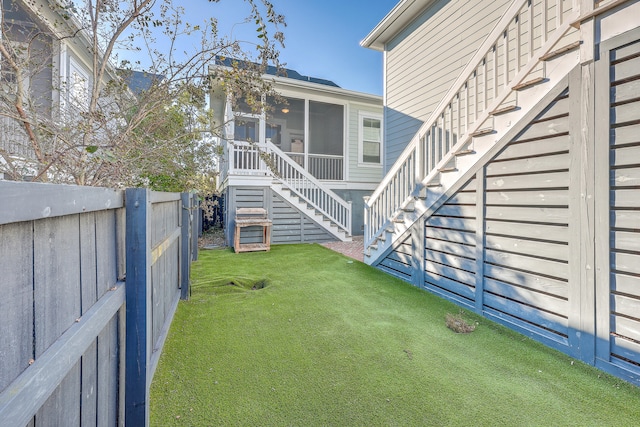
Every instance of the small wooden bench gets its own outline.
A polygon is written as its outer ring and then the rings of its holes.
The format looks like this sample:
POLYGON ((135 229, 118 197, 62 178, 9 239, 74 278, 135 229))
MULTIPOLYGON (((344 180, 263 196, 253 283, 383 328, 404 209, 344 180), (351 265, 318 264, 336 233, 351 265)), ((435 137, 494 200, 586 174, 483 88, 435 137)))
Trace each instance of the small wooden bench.
POLYGON ((271 231, 272 221, 268 217, 266 209, 260 208, 238 208, 236 211, 235 222, 234 245, 234 250, 237 254, 239 252, 258 251, 270 251, 271 231), (263 236, 262 243, 249 243, 241 244, 240 241, 241 227, 262 226, 263 236))

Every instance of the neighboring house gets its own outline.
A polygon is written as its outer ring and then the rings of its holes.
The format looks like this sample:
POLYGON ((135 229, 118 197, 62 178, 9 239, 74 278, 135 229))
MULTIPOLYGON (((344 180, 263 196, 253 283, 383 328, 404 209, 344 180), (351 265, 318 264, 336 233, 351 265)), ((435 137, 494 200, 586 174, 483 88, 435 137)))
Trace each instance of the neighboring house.
MULTIPOLYGON (((211 97, 212 109, 225 113, 222 119, 226 124, 226 139, 223 143, 224 153, 220 162, 219 186, 226 198, 225 227, 228 241, 233 242, 235 210, 240 207, 259 207, 266 208, 273 222, 272 243, 318 242, 333 240, 350 240, 352 235, 361 235, 363 231, 363 197, 370 195, 382 178, 382 97, 343 89, 330 81, 303 76, 292 70, 286 70, 287 77, 266 74, 282 100, 266 99, 268 110, 257 114, 241 101, 233 108, 222 88, 214 88, 211 97)), ((260 230, 243 229, 242 243, 260 238, 260 230)), ((229 65, 222 62, 219 66, 229 65)))
POLYGON ((122 69, 118 69, 118 73, 132 93, 138 96, 146 92, 154 86, 162 83, 165 78, 163 75, 151 73, 143 71, 139 71, 122 69))
MULTIPOLYGON (((57 2, 42 0, 29 1, 23 0, 2 0, 2 21, 3 43, 6 48, 15 52, 17 60, 23 70, 24 99, 25 111, 31 121, 63 123, 70 123, 78 119, 88 106, 92 81, 92 68, 91 41, 62 1, 57 2)), ((3 91, 0 109, 0 163, 4 163, 4 156, 10 156, 13 160, 33 157, 24 125, 20 121, 12 102, 12 93, 17 85, 16 76, 4 57, 0 59, 0 85, 3 91)), ((54 138, 43 138, 41 150, 53 153, 58 149, 54 138)), ((26 161, 20 175, 29 180, 35 172, 26 161)), ((115 69, 109 69, 107 79, 116 79, 115 69)), ((0 179, 3 177, 0 169, 0 179)))
POLYGON ((363 46, 384 52, 385 98, 385 177, 365 205, 365 262, 525 334, 581 360, 640 385, 640 113, 640 1, 502 0, 402 0, 362 42, 363 46))

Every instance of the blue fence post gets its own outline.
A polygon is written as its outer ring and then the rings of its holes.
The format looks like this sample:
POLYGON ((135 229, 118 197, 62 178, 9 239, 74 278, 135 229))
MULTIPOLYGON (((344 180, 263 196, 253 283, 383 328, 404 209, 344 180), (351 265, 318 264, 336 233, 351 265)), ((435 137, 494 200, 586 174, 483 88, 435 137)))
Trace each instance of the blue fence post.
POLYGON ((197 261, 198 257, 198 240, 200 233, 200 221, 199 202, 197 194, 193 193, 192 196, 192 228, 191 226, 192 234, 192 244, 191 261, 197 261))
POLYGON ((191 249, 190 238, 191 215, 190 202, 191 198, 189 193, 181 193, 181 200, 182 207, 181 214, 181 250, 180 263, 181 285, 181 300, 188 300, 189 296, 190 264, 191 260, 190 249, 191 249))
POLYGON ((126 189, 125 195, 126 199, 126 326, 125 389, 125 426, 130 427, 149 426, 149 383, 148 385, 151 327, 151 305, 149 300, 151 289, 151 257, 150 232, 149 228, 151 208, 149 190, 136 188, 126 189))

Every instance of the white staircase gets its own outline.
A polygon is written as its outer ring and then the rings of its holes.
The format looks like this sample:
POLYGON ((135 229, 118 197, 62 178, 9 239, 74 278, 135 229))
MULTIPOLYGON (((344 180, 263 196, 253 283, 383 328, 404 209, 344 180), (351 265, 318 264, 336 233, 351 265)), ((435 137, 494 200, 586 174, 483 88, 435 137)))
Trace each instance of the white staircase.
POLYGON ((434 211, 444 199, 467 181, 479 166, 488 160, 486 156, 496 144, 504 143, 509 131, 516 127, 537 105, 579 62, 579 32, 570 25, 580 17, 578 11, 562 9, 564 2, 548 0, 528 1, 515 0, 430 117, 418 131, 371 197, 365 201, 365 262, 374 266, 417 221, 434 211))
POLYGON ((256 176, 259 175, 272 177, 271 189, 291 205, 337 239, 344 241, 351 241, 351 202, 346 202, 312 175, 280 149, 270 142, 261 143, 236 142, 228 145, 229 174, 256 176))
POLYGON ((338 226, 336 222, 332 220, 296 194, 284 181, 274 181, 271 187, 272 190, 295 208, 336 238, 342 241, 351 241, 351 237, 346 230, 338 226))

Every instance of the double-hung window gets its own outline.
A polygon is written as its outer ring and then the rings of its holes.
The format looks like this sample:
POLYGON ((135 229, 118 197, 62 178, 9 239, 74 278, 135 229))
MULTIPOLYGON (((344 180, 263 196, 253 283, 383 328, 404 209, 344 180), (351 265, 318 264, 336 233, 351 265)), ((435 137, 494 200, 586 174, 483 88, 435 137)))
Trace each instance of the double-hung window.
POLYGON ((382 121, 381 117, 373 115, 360 114, 359 119, 359 163, 362 165, 381 165, 382 161, 382 121))

